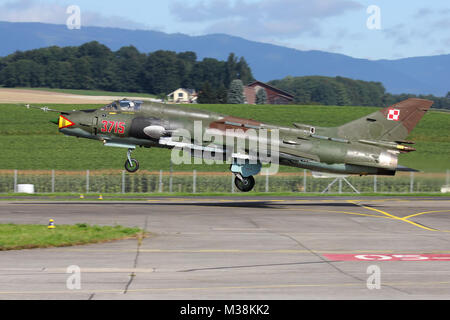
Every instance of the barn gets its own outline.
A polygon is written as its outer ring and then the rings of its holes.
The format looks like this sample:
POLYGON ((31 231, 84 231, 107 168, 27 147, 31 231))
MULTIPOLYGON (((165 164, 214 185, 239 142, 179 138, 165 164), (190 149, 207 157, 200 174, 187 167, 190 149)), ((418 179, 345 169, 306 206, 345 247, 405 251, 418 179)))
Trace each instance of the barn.
POLYGON ((246 100, 247 104, 256 104, 256 96, 257 92, 261 89, 265 90, 267 94, 267 104, 290 104, 294 100, 294 96, 280 89, 274 87, 260 81, 255 81, 244 87, 244 93, 246 100))

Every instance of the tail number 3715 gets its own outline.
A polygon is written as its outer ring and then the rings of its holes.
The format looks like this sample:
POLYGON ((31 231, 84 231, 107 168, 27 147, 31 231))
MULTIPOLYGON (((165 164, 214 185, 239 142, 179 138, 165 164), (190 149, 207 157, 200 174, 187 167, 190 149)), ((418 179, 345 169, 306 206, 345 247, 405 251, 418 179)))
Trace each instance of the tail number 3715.
POLYGON ((102 121, 101 132, 108 133, 112 133, 112 132, 120 134, 124 134, 125 130, 125 122, 113 121, 104 120, 102 121))

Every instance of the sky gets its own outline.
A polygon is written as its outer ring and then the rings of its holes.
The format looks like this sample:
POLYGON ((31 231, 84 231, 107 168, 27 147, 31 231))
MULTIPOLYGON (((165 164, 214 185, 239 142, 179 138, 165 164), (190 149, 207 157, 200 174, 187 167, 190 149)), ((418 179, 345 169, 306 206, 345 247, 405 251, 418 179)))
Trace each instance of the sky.
POLYGON ((417 0, 232 0, 168 0, 164 1, 144 0, 132 0, 126 1, 104 0, 0 0, 0 21, 21 22, 36 22, 65 24, 69 16, 66 9, 73 4, 80 8, 81 27, 94 26, 154 30, 169 33, 181 33, 191 35, 202 35, 214 33, 223 33, 244 38, 250 40, 280 45, 301 50, 319 50, 343 54, 358 58, 369 59, 395 59, 408 57, 444 54, 450 54, 450 1, 444 0, 421 1, 417 0))

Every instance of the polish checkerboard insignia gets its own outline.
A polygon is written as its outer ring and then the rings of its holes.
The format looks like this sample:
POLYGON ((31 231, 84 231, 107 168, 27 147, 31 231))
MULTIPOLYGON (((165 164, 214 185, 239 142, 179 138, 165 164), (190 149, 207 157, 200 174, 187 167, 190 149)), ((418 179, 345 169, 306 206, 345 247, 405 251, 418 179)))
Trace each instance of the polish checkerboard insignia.
POLYGON ((389 120, 395 121, 399 121, 400 111, 399 109, 390 109, 388 113, 387 118, 389 120))

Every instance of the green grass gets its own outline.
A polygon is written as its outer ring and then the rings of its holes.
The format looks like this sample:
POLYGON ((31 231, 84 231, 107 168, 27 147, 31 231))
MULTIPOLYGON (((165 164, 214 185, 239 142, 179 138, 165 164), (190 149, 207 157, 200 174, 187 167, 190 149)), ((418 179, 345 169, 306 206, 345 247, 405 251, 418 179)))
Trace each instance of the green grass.
POLYGON ((109 241, 135 237, 143 232, 138 228, 128 228, 120 226, 93 226, 83 223, 73 225, 56 225, 56 229, 50 229, 45 225, 32 225, 0 224, 0 251, 9 250, 41 248, 69 246, 109 241))
MULTIPOLYGON (((73 170, 122 169, 126 156, 125 149, 104 147, 100 142, 64 136, 58 133, 57 127, 48 121, 57 118, 57 114, 39 111, 13 105, 1 104, 0 109, 0 169, 18 169, 22 170, 35 169, 73 170)), ((233 105, 198 105, 194 107, 225 114, 254 119, 270 123, 291 126, 293 122, 304 123, 320 126, 338 126, 373 112, 377 108, 365 107, 308 106, 233 105)), ((431 111, 425 115, 408 139, 418 142, 415 146, 418 151, 400 155, 400 164, 427 172, 443 172, 450 167, 450 113, 431 111)), ((141 169, 152 170, 169 170, 170 151, 156 148, 151 149, 139 148, 132 155, 140 161, 141 169)), ((228 171, 228 165, 182 165, 173 169, 177 171, 228 171)), ((100 105, 48 105, 54 108, 65 110, 95 108, 100 105)), ((300 172, 300 169, 282 166, 280 172, 300 172)))

